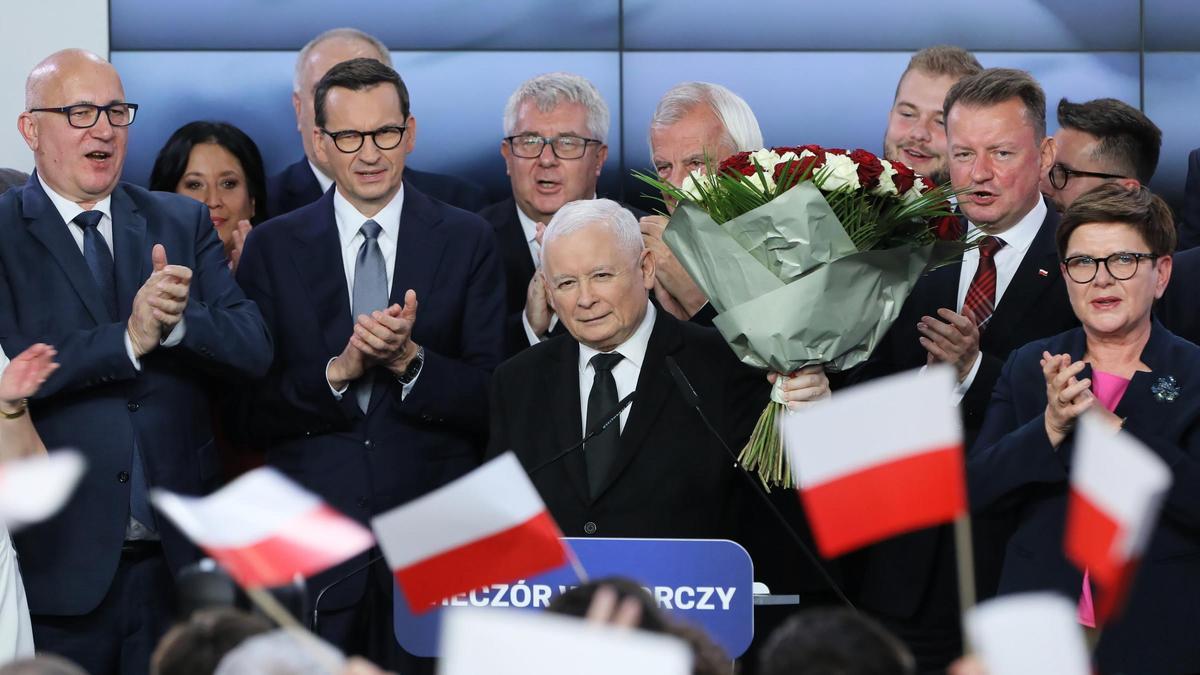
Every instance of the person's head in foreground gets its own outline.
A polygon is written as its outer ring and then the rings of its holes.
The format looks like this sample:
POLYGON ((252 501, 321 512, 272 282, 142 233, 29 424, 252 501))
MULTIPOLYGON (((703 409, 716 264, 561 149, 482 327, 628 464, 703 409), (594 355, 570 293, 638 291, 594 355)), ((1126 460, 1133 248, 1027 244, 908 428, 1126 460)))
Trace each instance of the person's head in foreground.
POLYGON ((914 659, 902 642, 872 619, 844 608, 819 608, 801 611, 789 619, 772 634, 760 652, 760 675, 911 675, 916 672, 914 659))
POLYGON ((249 638, 270 631, 273 625, 261 617, 231 607, 201 610, 196 612, 186 621, 176 625, 162 638, 151 657, 150 672, 154 675, 211 675, 225 655, 249 638))
POLYGON ((36 657, 9 662, 0 667, 0 675, 87 675, 86 671, 68 660, 51 654, 41 654, 36 657))
POLYGON ((609 352, 622 344, 636 332, 646 315, 649 293, 654 284, 654 261, 645 248, 638 222, 630 212, 615 202, 605 199, 588 199, 566 203, 552 218, 544 234, 542 274, 551 306, 572 336, 579 342, 600 352, 609 352))
POLYGON ((308 633, 301 634, 287 629, 278 629, 248 638, 225 656, 213 672, 217 675, 337 675, 345 665, 345 657, 337 648, 308 633))
POLYGON ((1118 183, 1106 183, 1081 196, 1067 209, 1057 233, 1057 246, 1072 307, 1090 342, 1095 340, 1144 341, 1150 332, 1152 305, 1165 291, 1170 278, 1176 235, 1172 214, 1166 203, 1143 186, 1128 188, 1118 183))

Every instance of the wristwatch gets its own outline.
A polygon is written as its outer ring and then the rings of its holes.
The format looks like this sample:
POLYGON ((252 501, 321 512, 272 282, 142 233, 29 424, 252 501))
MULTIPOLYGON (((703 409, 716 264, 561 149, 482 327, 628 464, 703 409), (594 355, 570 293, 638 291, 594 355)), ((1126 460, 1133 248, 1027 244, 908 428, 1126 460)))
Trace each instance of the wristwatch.
POLYGON ((404 372, 396 377, 402 385, 406 385, 410 384, 416 379, 420 372, 423 365, 424 357, 424 346, 418 348, 417 353, 413 356, 404 372))

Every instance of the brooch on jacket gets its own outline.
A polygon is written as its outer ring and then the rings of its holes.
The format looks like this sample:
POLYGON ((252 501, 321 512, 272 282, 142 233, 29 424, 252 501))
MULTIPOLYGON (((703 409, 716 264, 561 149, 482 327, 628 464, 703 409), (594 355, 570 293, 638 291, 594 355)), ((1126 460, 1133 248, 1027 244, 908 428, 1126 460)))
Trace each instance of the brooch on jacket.
POLYGON ((1156 400, 1160 402, 1174 402, 1180 393, 1180 388, 1173 376, 1166 376, 1158 379, 1152 386, 1151 391, 1154 395, 1156 400))

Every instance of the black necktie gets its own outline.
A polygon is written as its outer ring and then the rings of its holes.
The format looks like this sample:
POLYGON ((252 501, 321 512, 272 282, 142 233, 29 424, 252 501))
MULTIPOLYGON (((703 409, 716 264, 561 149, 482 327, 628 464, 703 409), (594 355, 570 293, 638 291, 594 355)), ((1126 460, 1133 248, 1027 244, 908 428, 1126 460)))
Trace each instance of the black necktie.
MULTIPOLYGON (((587 418, 585 426, 586 433, 590 433, 598 426, 604 422, 604 418, 611 415, 619 402, 616 384, 611 370, 624 358, 618 353, 601 353, 592 357, 590 363, 594 370, 594 377, 587 404, 587 418)), ((596 498, 611 469, 612 464, 620 445, 620 421, 614 421, 602 432, 587 442, 584 449, 591 498, 596 498)))
POLYGON ((83 232, 84 243, 83 248, 84 257, 108 310, 110 320, 115 321, 119 319, 118 313, 114 271, 114 259, 105 239, 97 228, 104 214, 99 211, 91 210, 82 212, 75 217, 72 222, 79 226, 83 232))

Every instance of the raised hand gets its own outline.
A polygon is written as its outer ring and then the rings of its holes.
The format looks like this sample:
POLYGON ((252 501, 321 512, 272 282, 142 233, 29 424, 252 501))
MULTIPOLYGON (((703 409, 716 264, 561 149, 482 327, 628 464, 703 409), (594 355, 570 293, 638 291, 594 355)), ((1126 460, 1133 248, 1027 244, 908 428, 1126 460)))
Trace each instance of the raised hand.
POLYGON ((1046 383, 1047 404, 1044 417, 1046 433, 1053 447, 1058 447, 1073 428, 1078 417, 1093 405, 1095 398, 1090 390, 1091 378, 1085 378, 1080 380, 1076 377, 1086 365, 1084 361, 1072 361, 1069 354, 1052 355, 1044 351, 1040 362, 1046 383))
POLYGON ((251 229, 251 223, 244 219, 239 221, 231 234, 232 243, 233 245, 229 253, 229 266, 231 273, 236 273, 237 268, 246 239, 251 229))
POLYGON ((27 348, 11 361, 0 377, 0 405, 4 410, 11 411, 19 407, 22 400, 33 396, 58 365, 54 360, 57 352, 53 347, 40 342, 27 348))
POLYGON ((946 308, 942 308, 937 311, 940 319, 924 315, 918 323, 919 341, 928 353, 927 363, 946 362, 955 367, 959 384, 964 382, 971 371, 980 352, 979 344, 980 336, 978 328, 972 319, 946 308))
POLYGON ((669 220, 663 216, 654 215, 641 218, 639 222, 645 246, 654 258, 656 282, 654 292, 662 307, 678 319, 686 321, 707 303, 708 299, 696 284, 664 242, 663 235, 669 220))

